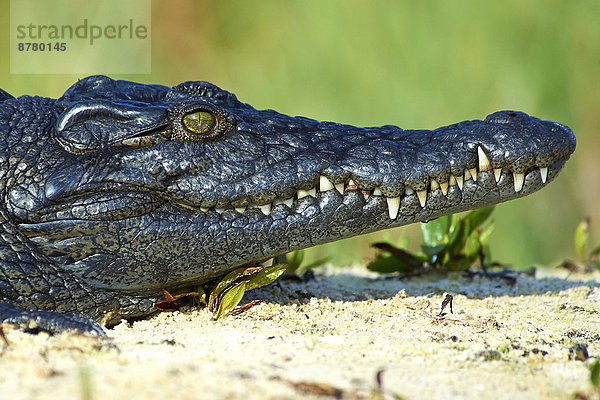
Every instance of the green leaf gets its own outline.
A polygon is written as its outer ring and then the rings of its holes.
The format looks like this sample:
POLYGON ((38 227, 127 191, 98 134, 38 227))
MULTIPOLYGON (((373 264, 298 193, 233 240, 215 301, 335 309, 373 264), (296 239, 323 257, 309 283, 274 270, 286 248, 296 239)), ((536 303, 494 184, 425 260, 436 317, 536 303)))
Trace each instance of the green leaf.
POLYGON ((479 253, 481 246, 478 232, 476 231, 470 234, 465 244, 465 256, 467 260, 472 260, 476 259, 479 253))
MULTIPOLYGON (((414 269, 420 268, 423 260, 420 260, 415 257, 415 255, 407 251, 396 247, 387 243, 379 242, 377 243, 373 243, 371 246, 391 254, 391 255, 404 263, 407 263, 411 265, 413 270, 414 269)), ((425 261, 428 261, 428 257, 425 255, 425 261)))
POLYGON ((449 232, 452 233, 459 225, 461 221, 461 219, 458 214, 452 214, 448 217, 450 218, 450 223, 449 232))
POLYGON ((479 241, 482 246, 484 246, 488 244, 489 238, 494 229, 494 221, 492 221, 487 227, 483 229, 479 235, 479 241))
POLYGON ((287 264, 276 264, 262 269, 247 282, 246 291, 261 287, 268 285, 276 280, 280 276, 283 274, 288 266, 287 264))
POLYGON ((425 254, 429 256, 430 258, 436 255, 439 255, 447 246, 446 242, 445 243, 433 246, 426 245, 422 243, 421 248, 425 254))
POLYGON ((219 297, 221 293, 232 285, 239 278, 244 275, 245 268, 238 268, 225 276, 222 280, 217 283, 211 292, 209 299, 209 309, 214 309, 219 297))
POLYGON ((483 208, 474 210, 469 212, 464 219, 468 226, 467 234, 469 235, 485 222, 490 216, 494 210, 494 206, 493 206, 483 208))
POLYGON ((373 261, 367 265, 367 269, 375 272, 382 273, 404 272, 408 272, 412 271, 414 267, 408 262, 403 261, 393 256, 386 256, 377 259, 373 261))
POLYGON ((600 389, 600 358, 597 358, 593 365, 592 365, 590 373, 590 380, 592 384, 595 388, 600 389))
POLYGON ((484 246, 483 244, 483 250, 485 258, 485 260, 487 260, 488 265, 492 259, 491 252, 489 244, 485 244, 484 246))
POLYGON ((462 230, 463 224, 460 219, 459 219, 457 214, 453 214, 451 216, 450 215, 451 221, 449 229, 448 237, 447 241, 450 246, 459 236, 462 230))
POLYGON ((424 245, 431 247, 439 245, 447 236, 449 232, 450 224, 450 219, 447 215, 421 225, 422 232, 424 245))
POLYGON ((246 288, 246 282, 241 282, 228 289, 225 291, 219 303, 217 311, 214 317, 215 321, 219 319, 235 308, 241 300, 245 292, 246 288))
POLYGON ((228 274, 220 281, 218 283, 215 287, 212 292, 217 295, 222 291, 228 287, 234 282, 245 274, 245 268, 238 268, 228 274))
POLYGON ((464 220, 461 220, 454 229, 450 235, 448 239, 448 247, 447 252, 453 257, 455 257, 462 253, 468 236, 467 231, 464 220))
POLYGON ((417 262, 421 264, 427 262, 429 262, 430 258, 429 256, 423 253, 417 252, 413 253, 410 253, 410 254, 414 259, 417 262))
POLYGON ((459 220, 453 228, 451 228, 451 232, 448 238, 448 246, 447 251, 453 258, 460 254, 465 244, 467 238, 465 224, 463 220, 459 220))
POLYGON ((222 280, 217 283, 211 292, 209 297, 208 306, 209 310, 214 311, 220 301, 220 298, 225 291, 241 281, 247 282, 250 279, 261 270, 261 267, 243 267, 236 269, 225 276, 222 280))
POLYGON ((197 290, 199 302, 205 306, 208 306, 207 300, 207 296, 202 286, 199 286, 197 290))
POLYGON ((286 261, 288 265, 288 271, 291 272, 296 272, 299 270, 304 258, 305 254, 304 250, 300 250, 292 252, 286 254, 286 261))
POLYGON ((589 236, 589 225, 590 221, 589 218, 585 218, 580 222, 576 228, 574 236, 574 245, 580 262, 583 263, 585 262, 585 256, 587 244, 589 236))

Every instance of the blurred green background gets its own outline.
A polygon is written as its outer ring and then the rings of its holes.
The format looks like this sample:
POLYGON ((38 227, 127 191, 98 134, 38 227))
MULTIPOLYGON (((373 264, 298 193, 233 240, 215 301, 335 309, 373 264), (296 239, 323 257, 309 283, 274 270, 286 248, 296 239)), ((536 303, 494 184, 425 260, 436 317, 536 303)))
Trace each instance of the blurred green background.
MULTIPOLYGON (((575 258, 572 240, 574 228, 585 215, 592 217, 592 237, 600 241, 600 155, 600 1, 568 1, 555 0, 486 2, 465 0, 407 1, 310 0, 230 1, 154 0, 152 4, 152 75, 112 75, 116 78, 171 85, 188 80, 207 80, 237 94, 238 98, 258 108, 273 108, 283 113, 358 125, 396 124, 404 128, 434 128, 466 119, 479 119, 499 109, 514 109, 569 125, 577 135, 578 149, 559 178, 545 190, 521 200, 503 204, 495 210, 496 229, 490 240, 493 258, 522 268, 533 264, 553 266, 566 258, 575 258)), ((81 76, 73 75, 14 75, 9 73, 9 1, 3 0, 0 69, 0 87, 15 95, 30 94, 57 97, 81 76)), ((312 259, 331 254, 333 263, 345 265, 370 259, 373 254, 368 245, 373 241, 407 234, 412 248, 419 246, 419 226, 415 225, 313 248, 307 256, 312 259)))

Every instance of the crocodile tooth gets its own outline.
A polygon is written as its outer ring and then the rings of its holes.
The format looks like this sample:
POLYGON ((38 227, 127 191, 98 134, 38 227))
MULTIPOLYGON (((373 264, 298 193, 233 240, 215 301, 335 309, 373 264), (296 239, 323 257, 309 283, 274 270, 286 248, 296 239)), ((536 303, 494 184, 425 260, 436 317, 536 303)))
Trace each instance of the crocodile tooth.
POLYGON ((479 171, 487 171, 491 169, 491 165, 489 160, 485 152, 481 147, 482 146, 478 146, 477 151, 478 151, 479 167, 479 171))
POLYGON ((496 168, 492 171, 494 171, 494 175, 496 183, 497 182, 499 182, 501 175, 502 169, 500 168, 496 168))
POLYGON ((414 194, 414 190, 410 188, 406 188, 405 190, 405 194, 406 196, 414 194))
POLYGON ((335 184, 334 185, 335 189, 341 194, 343 194, 345 189, 345 185, 344 182, 339 183, 335 184))
POLYGON ((426 202, 427 198, 427 190, 420 190, 422 191, 417 191, 417 195, 420 203, 422 207, 425 207, 426 202))
POLYGON ((471 177, 471 176, 468 170, 466 169, 465 168, 464 175, 464 181, 466 181, 472 178, 471 177))
POLYGON ((522 173, 513 173, 514 186, 515 192, 519 192, 522 189, 524 181, 524 174, 522 173))
POLYGON ((328 178, 324 176, 320 176, 319 185, 319 190, 322 191, 327 191, 333 189, 334 187, 332 183, 328 178))
POLYGON ((258 207, 264 215, 269 215, 271 211, 271 203, 259 206, 258 207))
POLYGON ((293 198, 291 198, 281 201, 290 208, 292 208, 293 202, 293 198))
POLYGON ((357 189, 357 185, 355 183, 352 179, 350 179, 347 186, 347 189, 352 190, 353 190, 357 189))
POLYGON ((477 181, 477 168, 472 168, 468 170, 471 177, 472 177, 473 181, 477 181))
POLYGON ((224 208, 215 208, 215 212, 219 213, 217 214, 222 214, 224 212, 224 208))
POLYGON ((391 220, 397 219, 396 218, 398 214, 400 203, 400 197, 386 197, 386 199, 388 207, 388 213, 391 220))
POLYGON ((464 182, 464 180, 463 176, 457 176, 456 178, 457 186, 458 186, 460 190, 462 190, 464 182))
POLYGON ((444 183, 440 183, 440 188, 444 196, 446 196, 448 192, 449 182, 442 182, 444 183))
POLYGON ((243 207, 235 207, 235 209, 238 213, 242 214, 246 211, 246 207, 245 206, 243 207))
POLYGON ((200 210, 206 213, 206 211, 207 213, 209 209, 208 208, 200 207, 200 210))
POLYGON ((369 191, 362 191, 363 196, 365 201, 367 201, 369 198, 371 194, 369 191))
POLYGON ((382 193, 380 187, 375 187, 372 193, 373 196, 382 196, 382 193))
POLYGON ((544 183, 545 185, 547 178, 548 168, 546 167, 542 167, 540 168, 540 172, 542 183, 544 183))
POLYGON ((313 188, 309 190, 304 190, 300 189, 297 191, 297 195, 298 199, 301 199, 308 196, 316 197, 316 188, 313 188))
POLYGON ((439 188, 439 184, 438 183, 435 179, 431 179, 430 184, 431 189, 432 191, 437 189, 439 188))
POLYGON ((454 175, 450 175, 449 184, 451 186, 455 186, 457 184, 456 177, 454 175))

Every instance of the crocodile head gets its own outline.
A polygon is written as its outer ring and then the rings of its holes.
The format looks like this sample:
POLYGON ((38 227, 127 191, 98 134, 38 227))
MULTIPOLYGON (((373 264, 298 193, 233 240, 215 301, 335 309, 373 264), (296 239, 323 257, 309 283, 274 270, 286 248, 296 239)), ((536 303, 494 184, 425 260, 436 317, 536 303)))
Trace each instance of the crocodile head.
POLYGON ((173 88, 115 80, 95 75, 77 82, 59 100, 20 97, 18 115, 10 120, 9 142, 19 143, 10 150, 12 179, 5 184, 5 208, 27 237, 60 268, 81 278, 93 287, 127 293, 157 294, 161 289, 211 279, 236 266, 258 262, 289 251, 518 198, 538 190, 555 178, 575 148, 575 139, 569 127, 512 111, 500 111, 480 120, 467 121, 433 130, 403 130, 395 126, 363 128, 284 115, 271 110, 258 110, 241 102, 232 94, 206 82, 185 82, 173 88))

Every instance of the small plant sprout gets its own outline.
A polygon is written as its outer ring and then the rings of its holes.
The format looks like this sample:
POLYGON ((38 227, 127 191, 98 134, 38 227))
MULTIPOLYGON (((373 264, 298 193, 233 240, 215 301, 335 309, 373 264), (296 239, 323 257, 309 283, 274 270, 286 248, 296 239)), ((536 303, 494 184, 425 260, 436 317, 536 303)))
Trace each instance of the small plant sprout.
POLYGON ((368 269, 379 273, 399 272, 407 274, 417 273, 428 265, 438 269, 465 271, 478 260, 482 268, 486 272, 485 260, 489 258, 490 254, 488 244, 489 238, 494 228, 494 222, 486 223, 493 211, 494 206, 471 211, 461 218, 457 215, 445 216, 421 225, 423 241, 420 252, 410 252, 387 243, 376 243, 372 245, 383 251, 374 261, 367 265, 368 269))
MULTIPOLYGON (((246 291, 265 286, 276 280, 287 269, 287 264, 277 264, 269 266, 245 267, 239 268, 229 273, 214 286, 209 296, 207 302, 205 291, 200 287, 196 292, 187 292, 175 295, 171 295, 168 291, 163 290, 165 299, 155 303, 155 307, 162 311, 173 311, 179 309, 182 305, 184 299, 192 299, 192 302, 197 305, 202 304, 207 307, 213 314, 214 319, 217 320, 226 315, 233 312, 243 297, 246 291)), ((249 305, 257 304, 257 302, 253 302, 249 305)), ((245 306, 244 310, 250 308, 245 306)))

